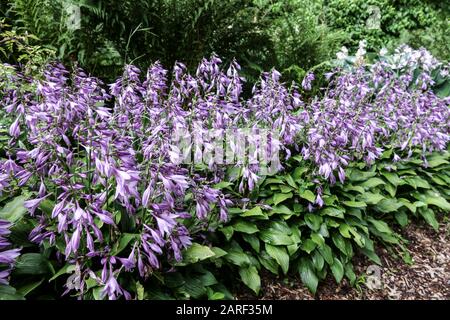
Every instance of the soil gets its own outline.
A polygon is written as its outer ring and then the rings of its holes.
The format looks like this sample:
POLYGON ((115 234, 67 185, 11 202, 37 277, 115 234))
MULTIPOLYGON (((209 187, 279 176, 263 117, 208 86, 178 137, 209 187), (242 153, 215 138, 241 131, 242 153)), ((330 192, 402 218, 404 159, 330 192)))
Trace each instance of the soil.
POLYGON ((363 256, 356 256, 354 262, 355 273, 359 276, 356 285, 352 287, 345 278, 339 285, 331 275, 319 285, 316 295, 314 297, 301 282, 298 274, 285 278, 276 276, 268 272, 261 274, 262 286, 260 296, 256 297, 250 290, 242 287, 238 288, 236 296, 240 299, 301 300, 355 300, 366 299, 370 300, 393 299, 410 300, 414 299, 421 300, 425 299, 450 300, 450 221, 440 223, 439 233, 435 231, 428 226, 421 222, 412 223, 400 232, 408 242, 407 249, 412 259, 412 263, 408 264, 396 253, 381 247, 377 247, 377 252, 383 264, 379 268, 363 256))

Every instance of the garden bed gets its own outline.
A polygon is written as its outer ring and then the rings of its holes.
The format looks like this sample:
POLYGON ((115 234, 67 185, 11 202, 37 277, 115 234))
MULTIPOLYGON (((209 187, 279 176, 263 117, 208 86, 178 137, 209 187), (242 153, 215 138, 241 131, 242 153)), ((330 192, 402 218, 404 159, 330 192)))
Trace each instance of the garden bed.
MULTIPOLYGON (((404 300, 419 299, 429 299, 446 300, 450 299, 450 223, 446 221, 440 223, 439 234, 426 224, 418 222, 410 225, 402 231, 403 236, 409 240, 408 249, 413 260, 413 265, 406 265, 400 257, 395 257, 384 248, 377 248, 377 252, 383 263, 381 269, 382 287, 378 289, 369 289, 363 282, 355 287, 350 286, 347 280, 338 285, 330 276, 319 286, 315 298, 303 285, 297 275, 284 279, 265 272, 262 276, 262 286, 260 299, 265 300, 309 300, 313 299, 324 300, 352 300, 367 299, 371 300, 388 299, 400 299, 404 300)), ((359 275, 365 275, 368 267, 373 264, 368 259, 358 255, 355 259, 355 272, 359 275)), ((258 299, 247 289, 240 288, 236 290, 238 299, 258 299)))

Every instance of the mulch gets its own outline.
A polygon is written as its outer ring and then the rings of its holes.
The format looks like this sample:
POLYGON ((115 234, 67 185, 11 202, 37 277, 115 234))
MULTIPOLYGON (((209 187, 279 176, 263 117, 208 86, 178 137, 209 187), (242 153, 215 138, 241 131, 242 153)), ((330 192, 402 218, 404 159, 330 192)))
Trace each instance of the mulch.
POLYGON ((278 277, 268 272, 261 274, 262 286, 260 296, 256 297, 251 291, 243 287, 236 288, 236 295, 238 299, 302 300, 358 300, 362 299, 375 300, 385 299, 418 300, 427 299, 450 300, 450 221, 442 222, 438 233, 420 221, 411 224, 401 231, 402 236, 409 241, 407 249, 412 259, 412 264, 406 264, 400 256, 394 252, 389 252, 385 248, 379 247, 376 250, 382 261, 382 265, 377 267, 364 256, 355 256, 354 267, 359 280, 356 285, 352 287, 345 278, 340 285, 330 276, 319 285, 316 295, 314 297, 301 282, 298 274, 287 277, 278 277))

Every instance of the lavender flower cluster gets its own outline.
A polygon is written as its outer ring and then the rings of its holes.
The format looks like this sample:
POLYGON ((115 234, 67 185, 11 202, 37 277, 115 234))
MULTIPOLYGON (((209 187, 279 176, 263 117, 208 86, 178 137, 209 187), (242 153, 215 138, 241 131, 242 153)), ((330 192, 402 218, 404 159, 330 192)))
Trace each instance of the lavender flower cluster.
POLYGON ((11 243, 7 239, 7 237, 10 233, 9 227, 12 225, 7 221, 0 219, 0 284, 7 285, 8 283, 8 278, 17 258, 20 254, 20 249, 10 249, 11 243))
MULTIPOLYGON (((204 133, 202 146, 192 144, 192 152, 196 154, 199 148, 209 148, 207 130, 233 130, 244 127, 281 129, 281 147, 292 143, 297 129, 296 118, 290 113, 293 104, 299 104, 298 93, 293 95, 280 84, 280 74, 276 71, 264 75, 260 88, 255 88, 255 95, 247 105, 241 101, 242 79, 239 75, 239 65, 233 62, 225 73, 220 69, 220 58, 214 56, 209 60, 203 60, 193 77, 180 62, 175 65, 169 86, 166 72, 158 62, 150 67, 143 82, 138 68, 127 64, 122 76, 106 90, 100 80, 86 75, 81 69, 70 73, 60 64, 48 65, 41 79, 29 79, 17 73, 13 81, 25 85, 5 89, 2 93, 2 107, 13 119, 9 129, 10 140, 6 152, 6 159, 0 161, 0 192, 7 192, 15 186, 28 186, 35 196, 24 203, 28 211, 39 223, 29 236, 32 241, 41 244, 45 242, 57 247, 59 256, 75 266, 75 273, 67 284, 67 291, 77 290, 81 297, 86 289, 86 281, 94 279, 109 299, 132 296, 118 283, 119 273, 136 270, 142 278, 147 278, 167 261, 181 261, 183 249, 189 246, 195 234, 210 227, 214 221, 225 221, 231 200, 213 185, 223 180, 226 166, 210 162, 208 170, 199 169, 193 164, 177 164, 171 161, 175 147, 172 143, 174 132, 181 128, 195 131, 196 135, 204 133), (116 250, 125 232, 119 220, 131 221, 133 238, 129 243, 129 255, 125 257, 117 255, 116 250), (46 203, 52 204, 51 213, 39 208, 46 203), (102 265, 101 271, 93 270, 94 261, 102 265)), ((241 190, 253 188, 257 179, 256 171, 259 164, 235 163, 242 172, 241 190)))
MULTIPOLYGON (((426 49, 413 50, 405 45, 397 49, 394 55, 386 57, 382 56, 372 64, 364 61, 364 51, 359 50, 354 64, 340 67, 326 75, 330 80, 330 84, 322 97, 317 97, 300 112, 305 130, 300 133, 302 144, 301 153, 305 159, 311 159, 317 166, 317 173, 334 184, 337 178, 343 183, 345 177, 345 168, 350 161, 363 160, 370 165, 388 148, 395 148, 398 152, 410 157, 414 148, 421 148, 423 153, 445 149, 449 140, 450 129, 449 124, 449 112, 450 98, 441 98, 428 89, 433 85, 432 72, 440 67, 440 63, 432 57, 426 49)), ((393 161, 398 161, 401 157, 395 152, 393 161)), ((346 58, 340 52, 337 57, 342 60, 346 58)))
MULTIPOLYGON (((363 159, 369 164, 381 155, 386 145, 411 152, 413 147, 421 147, 424 152, 446 148, 449 137, 449 99, 438 98, 429 88, 432 83, 431 73, 436 63, 425 50, 412 51, 402 47, 392 58, 384 58, 372 65, 364 63, 363 56, 351 67, 341 67, 329 74, 330 84, 324 94, 308 103, 303 102, 297 86, 286 87, 281 81, 281 74, 275 70, 264 74, 248 100, 242 98, 243 79, 239 74, 239 65, 234 61, 225 72, 218 57, 202 60, 194 76, 189 74, 183 64, 176 63, 169 83, 167 71, 158 62, 151 66, 144 77, 135 66, 127 65, 122 76, 107 89, 99 79, 87 75, 80 69, 69 72, 60 64, 48 65, 41 79, 30 79, 17 73, 0 79, 1 112, 6 112, 12 120, 9 129, 10 138, 4 160, 0 160, 0 192, 10 192, 16 185, 29 187, 35 196, 24 204, 39 223, 29 236, 33 242, 55 245, 59 258, 75 266, 75 272, 67 282, 67 292, 74 290, 82 297, 87 289, 87 281, 94 281, 103 288, 102 294, 110 299, 133 297, 120 284, 120 273, 136 271, 144 280, 156 270, 167 267, 167 261, 181 261, 182 253, 201 232, 212 228, 213 224, 227 219, 227 208, 232 203, 230 197, 213 186, 225 178, 225 171, 232 166, 239 169, 239 190, 242 194, 256 187, 260 163, 256 161, 240 161, 231 164, 208 161, 206 167, 172 160, 180 155, 172 140, 176 132, 191 132, 202 137, 202 145, 190 142, 188 151, 198 157, 213 145, 216 137, 209 134, 248 128, 253 132, 267 128, 280 138, 276 142, 272 135, 266 143, 249 135, 246 146, 283 150, 286 157, 297 151, 316 165, 316 173, 334 184, 336 176, 343 182, 345 178, 344 169, 351 160, 363 159), (126 257, 117 249, 125 236, 130 237, 126 257), (40 208, 46 203, 52 204, 49 212, 40 208), (5 81, 23 85, 4 86, 5 81)), ((308 73, 302 84, 303 90, 311 90, 314 74, 308 73)), ((321 205, 320 186, 316 203, 321 205)))

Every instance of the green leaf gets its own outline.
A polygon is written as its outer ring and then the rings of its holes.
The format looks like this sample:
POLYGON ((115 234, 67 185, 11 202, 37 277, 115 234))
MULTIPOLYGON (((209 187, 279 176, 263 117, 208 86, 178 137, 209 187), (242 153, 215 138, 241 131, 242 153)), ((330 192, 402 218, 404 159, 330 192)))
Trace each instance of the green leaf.
POLYGON ((376 173, 374 172, 362 171, 355 168, 349 168, 347 171, 346 175, 350 181, 357 182, 361 181, 365 181, 372 177, 376 175, 376 173))
POLYGON ((314 231, 318 231, 320 228, 321 223, 322 225, 323 219, 320 215, 319 215, 315 213, 308 213, 306 214, 305 215, 305 221, 308 227, 314 231))
POLYGON ((382 174, 392 185, 397 186, 401 184, 402 184, 402 179, 400 179, 396 173, 388 172, 383 172, 382 174))
POLYGON ((319 213, 322 215, 326 215, 328 216, 342 218, 343 220, 344 216, 345 210, 341 208, 331 207, 327 207, 325 208, 320 210, 319 213))
POLYGON ((216 255, 215 254, 208 246, 204 246, 197 243, 194 243, 184 251, 184 259, 186 262, 193 263, 207 259, 216 255))
POLYGON ((302 243, 300 247, 301 249, 309 254, 317 247, 317 244, 313 241, 311 239, 307 239, 302 243))
POLYGON ((229 261, 236 265, 241 267, 243 266, 247 266, 251 265, 251 262, 248 256, 244 252, 233 249, 231 250, 229 250, 227 255, 224 258, 229 261))
POLYGON ((384 233, 392 234, 393 233, 391 229, 386 222, 379 220, 377 220, 372 218, 368 218, 368 220, 379 232, 384 233))
POLYGON ((339 283, 341 282, 344 275, 344 268, 340 260, 336 258, 334 258, 334 262, 330 267, 331 270, 334 276, 337 283, 339 283))
POLYGON ((376 207, 377 209, 382 212, 385 213, 396 211, 401 207, 403 206, 403 203, 399 202, 397 199, 393 198, 387 198, 382 200, 376 205, 376 207))
POLYGON ((358 200, 360 200, 368 204, 374 205, 378 203, 382 200, 386 198, 385 197, 378 193, 365 192, 365 193, 360 196, 358 200))
POLYGON ((260 216, 265 217, 265 214, 264 214, 259 206, 255 206, 255 207, 249 210, 247 210, 239 216, 243 217, 247 217, 260 216))
POLYGON ((347 206, 349 207, 358 208, 364 208, 366 207, 366 203, 358 201, 343 201, 342 203, 347 206))
POLYGON ((282 269, 284 274, 287 274, 289 267, 289 256, 286 251, 285 247, 274 246, 267 244, 266 243, 265 247, 268 254, 274 259, 275 259, 282 269))
POLYGON ((271 228, 268 229, 260 232, 259 235, 260 239, 266 243, 270 244, 271 245, 290 245, 294 243, 288 234, 277 231, 271 228))
POLYGON ((10 222, 14 223, 23 217, 23 216, 27 211, 27 210, 24 206, 24 202, 28 198, 22 195, 16 197, 5 205, 0 211, 0 219, 6 220, 10 222))
POLYGON ((339 234, 334 234, 332 237, 333 242, 335 245, 343 254, 348 255, 347 252, 345 239, 339 234))
POLYGON ((299 194, 300 197, 307 200, 312 203, 314 203, 316 198, 316 197, 313 192, 309 190, 305 190, 299 194))
POLYGON ((408 223, 408 218, 407 214, 403 211, 397 211, 399 212, 395 212, 394 216, 396 220, 399 224, 399 225, 403 227, 407 225, 408 223))
POLYGON ((260 249, 260 241, 257 236, 248 234, 244 234, 243 237, 244 240, 249 243, 254 250, 258 253, 259 253, 260 249))
POLYGON ((235 231, 249 234, 253 234, 259 231, 255 224, 248 221, 245 221, 241 220, 239 221, 238 221, 232 226, 234 230, 235 231))
POLYGON ((318 248, 319 253, 320 253, 325 260, 329 265, 333 264, 333 253, 331 247, 326 244, 322 245, 324 246, 318 248))
POLYGON ((293 195, 290 191, 290 193, 278 193, 274 194, 273 199, 274 205, 277 205, 282 202, 293 197, 293 195))
POLYGON ((239 273, 242 281, 246 285, 257 294, 259 294, 261 283, 260 277, 257 270, 255 266, 251 266, 247 267, 244 267, 239 269, 239 273))
POLYGON ((224 235, 227 241, 230 241, 234 233, 234 230, 232 226, 226 226, 228 227, 224 227, 219 230, 224 234, 224 235))
POLYGON ((437 221, 434 213, 433 210, 432 210, 428 208, 420 208, 419 211, 420 214, 430 226, 432 226, 435 231, 438 231, 439 227, 439 225, 438 221, 437 221))
POLYGON ((302 281, 309 290, 314 294, 316 293, 318 284, 318 279, 315 273, 312 265, 309 261, 304 258, 300 260, 299 267, 299 273, 302 281))
POLYGON ((380 185, 384 185, 386 183, 381 179, 376 177, 372 177, 374 178, 371 178, 361 184, 364 188, 368 189, 376 187, 380 185))
POLYGON ((45 278, 41 278, 40 280, 31 282, 24 285, 16 288, 18 294, 24 297, 41 285, 45 278))
POLYGON ((132 240, 135 239, 135 240, 139 239, 140 235, 139 234, 123 233, 111 252, 112 253, 110 254, 115 256, 125 249, 132 240))
POLYGON ((38 253, 26 253, 19 256, 19 257, 16 263, 14 271, 14 275, 43 275, 51 273, 50 263, 47 258, 42 255, 38 253))
POLYGON ((23 296, 17 293, 16 289, 10 286, 6 285, 0 284, 0 301, 5 300, 25 300, 23 296))
POLYGON ((346 238, 351 238, 350 231, 351 227, 347 224, 345 223, 341 223, 339 227, 339 231, 342 236, 346 238))
POLYGON ((74 270, 75 272, 75 266, 76 265, 67 263, 67 264, 64 265, 54 276, 49 279, 49 283, 50 282, 54 280, 60 276, 64 274, 73 273, 74 270))
POLYGON ((321 234, 317 233, 312 233, 311 236, 312 241, 318 245, 320 247, 324 245, 325 241, 324 237, 321 234))

